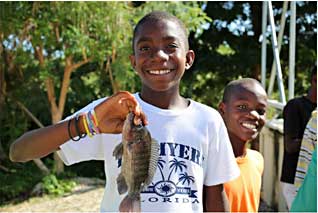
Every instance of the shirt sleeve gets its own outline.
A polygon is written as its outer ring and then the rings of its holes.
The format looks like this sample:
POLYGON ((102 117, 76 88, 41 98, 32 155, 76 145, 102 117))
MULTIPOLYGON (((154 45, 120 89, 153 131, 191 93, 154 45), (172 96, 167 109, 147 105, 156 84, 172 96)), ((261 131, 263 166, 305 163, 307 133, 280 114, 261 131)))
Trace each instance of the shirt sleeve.
POLYGON ((224 183, 237 178, 240 174, 240 171, 235 159, 231 144, 230 143, 227 131, 225 125, 221 116, 218 116, 219 123, 213 127, 211 127, 215 129, 214 134, 211 138, 211 143, 210 141, 209 147, 207 163, 207 169, 205 174, 204 185, 210 186, 224 183))
POLYGON ((102 139, 101 135, 96 135, 91 138, 87 136, 79 141, 75 142, 73 141, 69 141, 64 144, 60 146, 60 150, 57 152, 63 161, 66 165, 69 165, 84 161, 95 160, 103 160, 104 158, 104 148, 102 139))

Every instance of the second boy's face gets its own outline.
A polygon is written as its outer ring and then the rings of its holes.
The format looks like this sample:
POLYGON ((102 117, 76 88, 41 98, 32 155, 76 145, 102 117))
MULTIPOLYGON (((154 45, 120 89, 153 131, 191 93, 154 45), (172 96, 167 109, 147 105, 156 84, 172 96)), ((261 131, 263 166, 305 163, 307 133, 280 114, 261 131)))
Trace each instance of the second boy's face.
POLYGON ((152 91, 160 92, 178 89, 180 81, 186 69, 190 68, 194 59, 194 55, 193 51, 188 51, 185 46, 185 39, 179 26, 175 22, 163 20, 165 21, 147 22, 140 26, 138 31, 135 36, 134 54, 130 58, 133 66, 142 80, 143 88, 152 91))
POLYGON ((267 104, 267 98, 266 93, 260 85, 252 84, 254 85, 246 85, 237 89, 237 91, 233 94, 231 96, 227 103, 221 103, 220 107, 222 116, 227 127, 231 140, 237 140, 243 142, 249 141, 256 138, 261 129, 265 123, 265 116, 267 104))

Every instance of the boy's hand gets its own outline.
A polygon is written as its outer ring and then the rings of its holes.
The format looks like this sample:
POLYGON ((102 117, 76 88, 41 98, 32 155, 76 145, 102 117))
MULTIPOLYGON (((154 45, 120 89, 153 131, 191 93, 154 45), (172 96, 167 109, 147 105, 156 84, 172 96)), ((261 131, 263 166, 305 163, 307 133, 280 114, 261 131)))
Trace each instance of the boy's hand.
POLYGON ((142 111, 137 101, 133 95, 126 91, 122 91, 115 94, 108 98, 103 102, 95 107, 95 112, 100 126, 98 126, 102 133, 121 133, 125 119, 127 114, 131 111, 136 115, 134 120, 135 124, 139 124, 142 122, 145 126, 148 123, 145 115, 142 111))

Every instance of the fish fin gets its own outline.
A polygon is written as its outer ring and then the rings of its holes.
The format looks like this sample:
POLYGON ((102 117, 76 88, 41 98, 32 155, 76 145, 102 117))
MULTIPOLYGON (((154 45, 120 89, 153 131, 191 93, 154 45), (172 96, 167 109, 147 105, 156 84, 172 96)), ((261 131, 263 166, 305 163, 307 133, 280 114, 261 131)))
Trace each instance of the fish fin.
POLYGON ((141 212, 141 204, 140 199, 140 195, 139 193, 134 195, 129 195, 125 196, 125 197, 121 202, 119 207, 119 211, 122 212, 141 212))
POLYGON ((152 138, 151 145, 151 152, 148 170, 148 176, 145 181, 144 184, 143 188, 145 188, 151 183, 156 171, 159 157, 159 144, 156 140, 152 138))
POLYGON ((122 142, 119 144, 114 148, 113 155, 116 159, 116 160, 121 158, 123 154, 123 144, 122 142))
POLYGON ((127 192, 128 188, 126 181, 122 173, 121 172, 117 178, 117 187, 119 194, 123 194, 123 193, 127 192))

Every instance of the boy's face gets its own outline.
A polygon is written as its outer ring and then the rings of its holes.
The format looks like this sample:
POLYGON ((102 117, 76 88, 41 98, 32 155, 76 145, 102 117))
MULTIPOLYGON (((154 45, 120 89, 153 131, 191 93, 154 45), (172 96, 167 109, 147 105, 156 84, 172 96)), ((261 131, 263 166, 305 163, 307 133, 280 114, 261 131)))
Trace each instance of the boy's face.
POLYGON ((246 142, 256 138, 261 129, 265 123, 265 116, 267 104, 267 97, 266 93, 263 88, 259 85, 254 83, 248 83, 248 84, 237 86, 236 91, 232 93, 227 103, 223 103, 223 102, 219 105, 219 109, 222 116, 227 127, 228 132, 232 142, 232 140, 236 140, 242 142, 246 142))
POLYGON ((164 20, 162 21, 150 22, 146 22, 140 26, 135 36, 134 49, 134 55, 130 55, 131 64, 141 78, 143 86, 143 89, 147 89, 151 91, 155 91, 159 92, 178 89, 180 81, 186 69, 190 68, 194 59, 194 52, 186 49, 184 37, 180 28, 175 22, 164 20))

